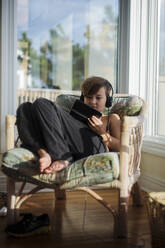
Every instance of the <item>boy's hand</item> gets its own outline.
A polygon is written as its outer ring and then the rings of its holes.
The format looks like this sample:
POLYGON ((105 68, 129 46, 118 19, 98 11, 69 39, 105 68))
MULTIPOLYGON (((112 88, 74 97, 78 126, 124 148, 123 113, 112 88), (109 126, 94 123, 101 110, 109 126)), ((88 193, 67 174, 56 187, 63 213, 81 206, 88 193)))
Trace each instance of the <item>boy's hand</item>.
POLYGON ((92 116, 92 117, 88 119, 88 122, 89 126, 92 130, 93 131, 100 135, 104 134, 106 131, 104 127, 103 123, 101 119, 96 117, 97 116, 92 116))

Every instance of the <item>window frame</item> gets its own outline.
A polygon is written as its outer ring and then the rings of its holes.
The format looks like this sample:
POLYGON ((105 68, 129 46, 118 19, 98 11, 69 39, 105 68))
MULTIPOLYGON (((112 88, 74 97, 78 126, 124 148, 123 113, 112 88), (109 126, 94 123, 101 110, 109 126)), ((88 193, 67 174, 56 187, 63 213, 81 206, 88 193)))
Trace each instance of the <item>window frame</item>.
POLYGON ((143 152, 149 153, 163 157, 165 157, 165 137, 157 135, 157 117, 158 97, 158 93, 159 51, 159 43, 160 9, 160 0, 132 0, 130 6, 130 17, 129 52, 129 67, 128 92, 131 94, 139 95, 146 101, 148 109, 145 125, 145 134, 142 149, 143 152))
POLYGON ((150 46, 148 46, 148 72, 147 89, 148 87, 147 93, 149 92, 146 97, 147 102, 148 106, 148 115, 147 117, 148 121, 146 127, 146 135, 144 139, 143 146, 143 151, 149 153, 157 155, 163 157, 165 157, 165 137, 160 136, 156 133, 158 133, 157 127, 158 128, 157 122, 158 94, 159 72, 159 39, 160 17, 160 6, 161 0, 150 0, 149 2, 149 6, 148 10, 150 14, 149 17, 149 42, 150 46))

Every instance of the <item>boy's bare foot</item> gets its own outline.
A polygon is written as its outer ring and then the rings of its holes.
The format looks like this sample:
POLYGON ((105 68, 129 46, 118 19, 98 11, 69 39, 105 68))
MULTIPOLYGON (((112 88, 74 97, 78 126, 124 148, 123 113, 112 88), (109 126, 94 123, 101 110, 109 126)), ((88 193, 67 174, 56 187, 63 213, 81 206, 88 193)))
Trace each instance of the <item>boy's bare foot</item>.
POLYGON ((44 170, 44 173, 48 174, 51 173, 55 173, 64 169, 68 166, 69 162, 70 161, 64 160, 56 160, 58 161, 54 161, 49 167, 44 170))
POLYGON ((40 172, 43 173, 45 169, 46 169, 50 166, 52 161, 51 162, 51 158, 50 156, 45 150, 41 149, 38 151, 38 153, 40 157, 39 162, 40 168, 40 172))

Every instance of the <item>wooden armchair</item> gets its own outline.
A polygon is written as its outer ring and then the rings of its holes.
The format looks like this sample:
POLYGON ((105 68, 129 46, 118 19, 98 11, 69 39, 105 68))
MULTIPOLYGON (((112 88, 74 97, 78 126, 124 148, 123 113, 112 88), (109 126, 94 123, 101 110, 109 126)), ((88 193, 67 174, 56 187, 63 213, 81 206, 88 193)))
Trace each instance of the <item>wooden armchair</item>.
MULTIPOLYGON (((121 118, 121 146, 119 158, 119 172, 117 178, 103 183, 101 182, 96 185, 98 189, 116 188, 118 195, 118 206, 115 210, 108 201, 108 203, 98 195, 98 193, 91 188, 93 185, 85 183, 84 185, 78 181, 72 187, 66 182, 60 185, 56 184, 43 183, 39 183, 34 189, 27 193, 22 192, 27 182, 36 184, 37 180, 34 182, 26 177, 21 176, 17 177, 15 173, 9 173, 12 168, 7 168, 7 163, 4 157, 2 161, 2 170, 7 176, 8 209, 8 220, 10 223, 14 221, 21 204, 35 193, 44 188, 50 188, 54 190, 56 199, 65 199, 65 191, 68 189, 85 191, 94 198, 107 209, 114 216, 114 237, 127 237, 127 221, 128 203, 130 195, 132 194, 134 205, 142 205, 141 193, 138 181, 140 174, 140 165, 141 149, 143 134, 143 127, 146 108, 146 104, 141 98, 127 95, 115 95, 114 104, 110 112, 117 112, 121 118), (15 192, 15 186, 18 181, 22 181, 22 184, 18 192, 15 192), (134 105, 134 110, 132 113, 131 106, 134 105), (140 106, 138 105, 140 100, 140 106)), ((6 117, 6 150, 9 151, 15 147, 15 124, 16 118, 13 114, 6 117)))

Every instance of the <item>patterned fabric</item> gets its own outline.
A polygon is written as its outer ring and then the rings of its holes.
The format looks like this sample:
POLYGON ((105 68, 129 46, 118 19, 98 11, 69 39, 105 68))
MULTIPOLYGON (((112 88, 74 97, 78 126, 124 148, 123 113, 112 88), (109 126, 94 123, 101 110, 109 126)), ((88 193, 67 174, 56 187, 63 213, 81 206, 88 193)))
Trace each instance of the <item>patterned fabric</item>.
POLYGON ((142 99, 140 97, 136 96, 130 96, 126 97, 122 97, 120 98, 118 97, 114 98, 114 102, 112 107, 110 111, 110 113, 114 113, 118 114, 121 118, 124 116, 134 116, 138 115, 142 107, 143 103, 142 99))
MULTIPOLYGON (((114 97, 113 102, 113 104, 110 110, 110 114, 114 113, 118 114, 121 118, 126 115, 130 116, 134 116, 139 114, 140 111, 143 104, 143 102, 141 98, 137 96, 128 96, 124 97, 114 97)), ((70 111, 76 99, 79 99, 79 96, 77 96, 66 94, 62 94, 58 96, 56 100, 57 105, 61 106, 61 107, 67 111, 70 111)), ((108 112, 106 108, 105 110, 105 114, 108 112)))
POLYGON ((60 186, 60 188, 67 189, 76 187, 81 186, 87 186, 106 183, 110 182, 119 177, 119 161, 118 154, 112 152, 99 154, 87 157, 79 160, 75 162, 70 165, 65 169, 59 172, 52 174, 40 174, 39 170, 39 166, 38 159, 33 153, 26 149, 22 148, 16 148, 4 153, 2 160, 2 171, 7 175, 16 179, 21 180, 25 180, 28 182, 39 185, 45 184, 51 187, 60 186))

